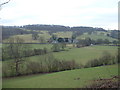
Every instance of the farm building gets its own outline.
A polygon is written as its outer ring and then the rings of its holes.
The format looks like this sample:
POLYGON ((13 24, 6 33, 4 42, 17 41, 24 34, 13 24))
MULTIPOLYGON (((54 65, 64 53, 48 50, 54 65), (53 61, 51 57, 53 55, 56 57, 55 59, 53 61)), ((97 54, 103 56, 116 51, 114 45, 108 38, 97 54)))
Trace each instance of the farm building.
POLYGON ((70 43, 77 43, 77 40, 75 38, 74 40, 70 38, 62 38, 61 37, 57 38, 57 39, 52 41, 52 43, 63 43, 61 42, 70 43))

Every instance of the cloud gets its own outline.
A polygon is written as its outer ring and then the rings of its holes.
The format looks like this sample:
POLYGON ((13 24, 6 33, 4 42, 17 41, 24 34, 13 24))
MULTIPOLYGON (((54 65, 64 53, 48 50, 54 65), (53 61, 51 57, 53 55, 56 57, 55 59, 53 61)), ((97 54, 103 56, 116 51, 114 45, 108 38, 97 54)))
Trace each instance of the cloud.
POLYGON ((118 14, 117 6, 118 0, 11 0, 11 2, 3 7, 0 13, 1 20, 3 25, 15 25, 34 24, 55 24, 59 25, 76 26, 83 26, 81 25, 88 26, 101 27, 106 28, 117 29, 117 24, 118 14), (114 22, 114 26, 113 24, 114 22))

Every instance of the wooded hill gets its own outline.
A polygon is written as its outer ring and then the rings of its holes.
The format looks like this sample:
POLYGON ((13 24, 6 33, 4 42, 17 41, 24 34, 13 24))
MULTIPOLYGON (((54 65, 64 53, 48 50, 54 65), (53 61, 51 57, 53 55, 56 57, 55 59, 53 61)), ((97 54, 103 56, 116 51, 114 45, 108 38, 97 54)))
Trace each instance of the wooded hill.
MULTIPOLYGON (((108 31, 102 28, 87 27, 79 26, 81 27, 71 27, 67 26, 55 25, 48 25, 34 24, 35 25, 31 25, 17 26, 2 26, 2 33, 3 39, 5 39, 11 36, 16 35, 30 34, 37 33, 37 31, 48 31, 50 35, 51 34, 53 33, 60 32, 69 31, 76 32, 76 33, 81 35, 86 32, 91 34, 92 32, 97 31, 108 32, 108 31)), ((119 31, 117 30, 108 30, 111 32, 106 36, 109 36, 113 38, 118 38, 118 35, 119 31)))

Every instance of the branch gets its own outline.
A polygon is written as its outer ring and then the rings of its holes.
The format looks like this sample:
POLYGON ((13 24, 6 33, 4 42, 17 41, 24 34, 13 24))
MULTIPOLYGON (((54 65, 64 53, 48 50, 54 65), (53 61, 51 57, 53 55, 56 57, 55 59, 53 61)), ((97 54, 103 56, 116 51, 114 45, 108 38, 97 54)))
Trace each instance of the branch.
POLYGON ((9 3, 10 1, 11 0, 8 1, 1 4, 0 3, 0 7, 5 4, 9 3))

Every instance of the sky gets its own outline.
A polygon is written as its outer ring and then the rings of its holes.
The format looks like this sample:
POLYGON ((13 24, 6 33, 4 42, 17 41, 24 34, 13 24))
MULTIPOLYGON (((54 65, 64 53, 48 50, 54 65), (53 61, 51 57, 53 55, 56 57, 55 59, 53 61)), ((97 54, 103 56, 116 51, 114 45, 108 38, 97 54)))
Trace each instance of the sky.
MULTIPOLYGON (((42 24, 57 25, 61 25, 73 27, 74 26, 86 26, 102 28, 109 30, 110 29, 118 29, 118 1, 120 0, 11 0, 9 3, 1 7, 0 14, 0 23, 1 25, 12 26, 16 25, 18 26, 32 24, 42 24)), ((1 3, 9 0, 0 0, 0 4, 1 3)))

